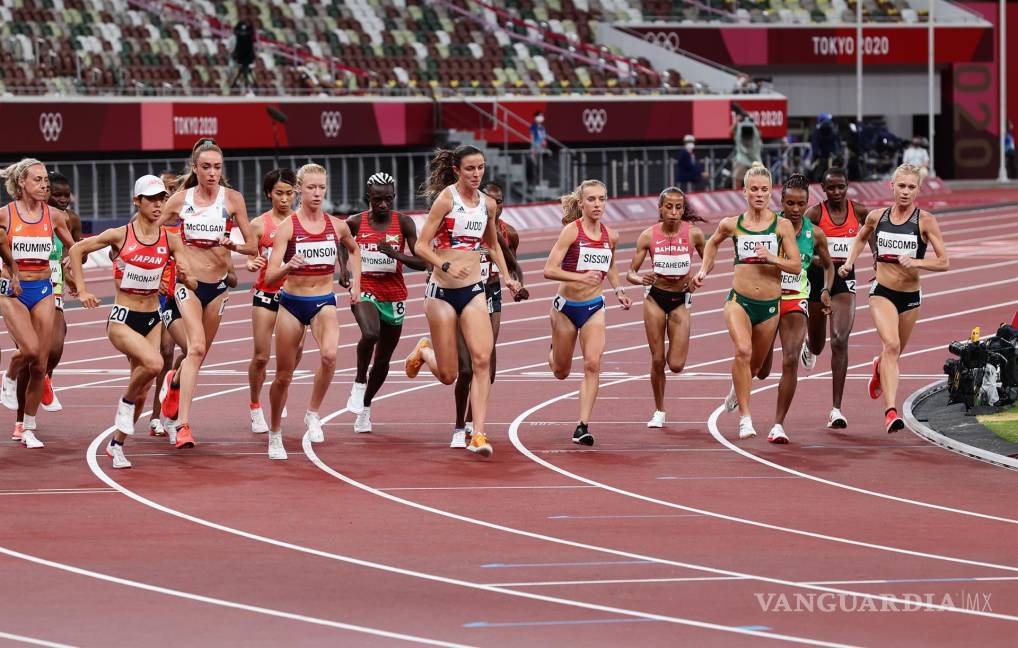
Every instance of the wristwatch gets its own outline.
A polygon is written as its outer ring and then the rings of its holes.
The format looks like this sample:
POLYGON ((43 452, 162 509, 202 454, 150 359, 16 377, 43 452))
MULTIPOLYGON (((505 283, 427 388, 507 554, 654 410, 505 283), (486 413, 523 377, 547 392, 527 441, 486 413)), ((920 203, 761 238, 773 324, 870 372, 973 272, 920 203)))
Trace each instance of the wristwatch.
POLYGON ((440 267, 443 272, 448 272, 449 268, 450 268, 451 264, 450 262, 446 261, 440 267))

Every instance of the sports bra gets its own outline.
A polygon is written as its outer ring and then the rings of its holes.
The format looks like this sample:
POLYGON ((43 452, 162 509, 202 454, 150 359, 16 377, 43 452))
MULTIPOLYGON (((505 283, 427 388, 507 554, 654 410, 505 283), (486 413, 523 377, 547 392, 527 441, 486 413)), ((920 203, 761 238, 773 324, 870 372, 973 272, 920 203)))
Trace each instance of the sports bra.
POLYGON ((42 214, 39 220, 35 222, 28 222, 23 219, 15 202, 8 203, 9 221, 8 237, 13 258, 20 272, 28 272, 50 270, 50 257, 53 251, 53 231, 49 205, 42 203, 42 214))
POLYGON ((919 224, 920 210, 917 206, 907 220, 901 224, 895 224, 891 222, 892 210, 889 206, 882 214, 875 229, 878 262, 898 264, 898 256, 906 255, 916 259, 923 259, 927 248, 927 243, 922 240, 919 224))
POLYGON ((834 263, 842 263, 847 259, 853 241, 859 230, 857 215, 851 200, 848 200, 846 217, 844 222, 840 224, 833 223, 826 201, 820 203, 821 214, 819 224, 820 229, 827 235, 829 255, 834 263))
POLYGON ((215 200, 209 206, 199 207, 194 204, 194 195, 196 187, 191 187, 186 191, 183 205, 180 212, 181 234, 184 244, 196 247, 206 248, 217 247, 219 238, 228 235, 229 229, 230 216, 226 209, 226 188, 220 186, 215 200))
POLYGON ((689 238, 690 226, 689 221, 681 221, 678 233, 670 236, 664 233, 660 222, 654 224, 651 233, 651 243, 649 250, 654 272, 658 275, 671 278, 683 277, 689 273, 691 265, 691 253, 692 249, 689 238))
POLYGON ((151 295, 159 291, 164 269, 170 259, 170 255, 166 229, 160 226, 158 239, 150 245, 139 240, 133 223, 128 223, 126 230, 125 240, 114 260, 114 275, 121 291, 139 295, 151 295))
POLYGON ((574 223, 577 229, 577 237, 571 244, 561 263, 562 269, 575 272, 584 272, 592 270, 601 272, 602 280, 612 266, 612 253, 610 239, 607 228, 603 223, 598 223, 600 230, 600 236, 597 240, 588 237, 581 224, 582 220, 578 219, 574 223))
POLYGON ((745 214, 740 214, 737 221, 735 234, 733 238, 735 249, 734 265, 747 264, 758 264, 766 262, 756 255, 756 248, 758 244, 763 244, 773 254, 777 255, 779 251, 779 244, 780 238, 776 233, 778 218, 776 214, 773 220, 764 230, 756 231, 746 229, 743 223, 745 214))
POLYGON ((451 211, 442 219, 433 241, 433 249, 454 249, 476 251, 482 247, 482 241, 488 219, 486 203, 482 194, 477 205, 472 207, 466 205, 456 190, 454 185, 450 185, 448 189, 452 197, 453 203, 451 211))
POLYGON ((312 233, 306 230, 295 212, 290 217, 293 227, 293 233, 287 244, 287 248, 284 257, 284 263, 288 262, 295 254, 299 254, 305 259, 306 264, 289 272, 290 276, 319 276, 332 275, 335 271, 335 267, 338 257, 338 239, 329 214, 324 214, 325 225, 323 231, 318 233, 312 233))

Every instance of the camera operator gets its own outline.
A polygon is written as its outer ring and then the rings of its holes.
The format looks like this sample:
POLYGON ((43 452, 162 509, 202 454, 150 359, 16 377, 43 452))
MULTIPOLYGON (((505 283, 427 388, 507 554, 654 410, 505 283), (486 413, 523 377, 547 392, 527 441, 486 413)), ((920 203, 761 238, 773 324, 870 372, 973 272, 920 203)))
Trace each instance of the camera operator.
POLYGON ((737 115, 732 128, 732 134, 734 142, 735 152, 733 175, 733 189, 741 189, 745 174, 754 162, 762 162, 761 152, 762 142, 760 132, 751 116, 747 113, 737 104, 733 103, 732 110, 737 115))

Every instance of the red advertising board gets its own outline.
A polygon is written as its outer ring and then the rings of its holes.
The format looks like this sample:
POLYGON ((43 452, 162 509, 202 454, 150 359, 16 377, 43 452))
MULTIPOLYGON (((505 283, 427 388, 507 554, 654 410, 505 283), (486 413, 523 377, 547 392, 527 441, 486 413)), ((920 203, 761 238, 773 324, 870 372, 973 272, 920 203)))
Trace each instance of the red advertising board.
MULTIPOLYGON (((816 27, 711 27, 655 26, 633 28, 647 40, 669 49, 681 49, 723 64, 739 67, 778 65, 798 66, 807 65, 854 65, 856 61, 856 32, 853 26, 834 28, 816 27)), ((864 26, 862 46, 864 65, 927 65, 928 31, 925 25, 890 27, 864 26)), ((937 63, 988 62, 992 60, 994 47, 993 32, 991 27, 969 26, 959 27, 937 26, 935 30, 935 54, 937 63)))
POLYGON ((54 151, 136 151, 142 149, 141 132, 141 117, 137 104, 89 103, 66 103, 55 101, 26 103, 3 101, 0 105, 0 121, 3 125, 3 135, 0 139, 0 152, 29 153, 39 155, 54 151))

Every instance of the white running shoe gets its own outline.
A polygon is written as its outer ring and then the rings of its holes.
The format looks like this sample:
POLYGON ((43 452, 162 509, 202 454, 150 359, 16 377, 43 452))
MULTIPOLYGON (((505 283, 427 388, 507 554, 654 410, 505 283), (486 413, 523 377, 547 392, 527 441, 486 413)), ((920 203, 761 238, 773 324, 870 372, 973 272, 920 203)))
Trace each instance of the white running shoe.
POLYGON ((802 365, 807 371, 811 371, 815 367, 817 360, 817 356, 810 351, 807 340, 804 339, 800 355, 800 360, 802 365))
POLYGON ((21 444, 27 448, 34 449, 45 447, 43 442, 35 436, 34 431, 26 428, 22 431, 21 444))
POLYGON ((847 420, 838 408, 832 408, 829 417, 829 422, 827 426, 828 428, 837 429, 842 429, 847 428, 847 420))
POLYGON ((155 418, 150 420, 149 426, 150 432, 150 436, 161 437, 167 434, 164 427, 159 419, 155 418))
POLYGON ((118 431, 130 435, 134 433, 134 419, 135 405, 126 403, 121 398, 118 403, 117 412, 115 418, 115 426, 118 431))
POLYGON ((747 416, 740 417, 739 426, 739 438, 743 440, 753 438, 757 435, 752 422, 751 417, 747 416))
POLYGON ((474 425, 472 421, 466 421, 463 429, 465 434, 465 437, 468 443, 472 437, 474 432, 474 425))
POLYGON ((114 469, 127 469, 132 467, 131 462, 125 457, 123 445, 111 443, 107 445, 106 452, 113 460, 112 465, 114 469))
POLYGON ((782 425, 776 423, 769 432, 767 439, 770 443, 779 444, 787 444, 790 440, 784 431, 782 425))
POLYGON ((354 382, 352 386, 351 393, 348 399, 347 406, 348 411, 359 415, 364 408, 364 397, 367 385, 363 383, 354 382))
POLYGON ((263 434, 269 432, 269 428, 265 418, 263 409, 259 406, 258 408, 250 410, 251 430, 252 434, 263 434))
POLYGON ((368 433, 372 432, 372 426, 370 416, 370 406, 365 406, 357 416, 353 428, 355 433, 368 433))
POLYGON ((166 418, 160 415, 160 421, 167 435, 168 440, 171 445, 175 445, 176 441, 177 425, 175 420, 166 418))
POLYGON ((464 449, 467 447, 467 443, 465 430, 461 429, 454 429, 451 442, 449 448, 464 449))
POLYGON ((726 413, 730 413, 734 411, 738 408, 738 402, 736 394, 734 384, 725 400, 724 404, 724 408, 726 413))
POLYGON ((17 393, 16 394, 17 385, 16 380, 9 379, 5 372, 2 378, 2 385, 0 385, 0 404, 9 409, 14 410, 18 410, 17 393))
POLYGON ((268 456, 270 460, 287 460, 288 456, 283 445, 282 436, 281 431, 274 432, 269 430, 268 435, 268 456))
POLYGON ((309 439, 312 443, 320 443, 324 442, 324 432, 321 426, 320 418, 317 412, 306 412, 304 419, 305 424, 307 428, 307 432, 309 439))
POLYGON ((288 411, 285 405, 284 406, 283 411, 281 417, 283 418, 287 418, 288 416, 288 411))
POLYGON ((647 423, 647 428, 662 428, 665 423, 666 412, 660 410, 656 410, 653 415, 652 419, 647 423))

